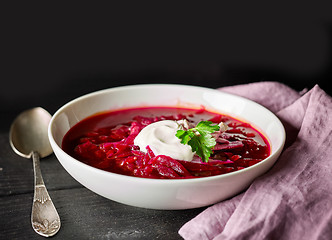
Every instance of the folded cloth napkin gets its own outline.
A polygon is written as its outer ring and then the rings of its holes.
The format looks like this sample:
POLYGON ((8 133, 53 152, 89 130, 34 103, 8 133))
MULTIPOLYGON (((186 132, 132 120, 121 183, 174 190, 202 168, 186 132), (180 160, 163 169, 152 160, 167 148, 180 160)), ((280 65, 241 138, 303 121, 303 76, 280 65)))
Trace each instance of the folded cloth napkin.
POLYGON ((299 239, 332 239, 332 98, 316 85, 313 89, 301 94, 282 84, 274 82, 262 82, 222 88, 219 90, 246 97, 263 105, 276 114, 285 126, 287 138, 284 150, 274 166, 268 172, 256 179, 246 191, 232 198, 209 207, 196 217, 187 223, 179 230, 179 234, 185 239, 290 239, 294 240, 299 239))

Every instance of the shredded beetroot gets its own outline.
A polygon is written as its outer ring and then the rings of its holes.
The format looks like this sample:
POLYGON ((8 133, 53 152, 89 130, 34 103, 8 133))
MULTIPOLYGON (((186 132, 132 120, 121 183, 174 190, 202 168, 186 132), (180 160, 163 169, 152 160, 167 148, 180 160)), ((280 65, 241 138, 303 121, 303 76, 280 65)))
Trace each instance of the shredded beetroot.
POLYGON ((144 108, 142 109, 131 109, 95 115, 80 122, 76 125, 65 135, 62 146, 67 153, 79 160, 91 166, 111 172, 132 176, 147 178, 168 179, 178 179, 204 177, 228 173, 239 170, 254 165, 269 156, 270 152, 270 148, 266 139, 248 123, 243 123, 228 116, 212 113, 202 109, 198 111, 191 109, 161 108, 144 108), (144 127, 154 122, 164 120, 180 120, 185 119, 192 123, 196 123, 200 120, 209 120, 216 123, 223 122, 229 127, 225 132, 217 132, 212 135, 216 140, 217 144, 214 148, 212 154, 208 163, 203 163, 196 154, 191 162, 174 159, 168 156, 162 155, 155 156, 155 155, 148 145, 145 154, 139 147, 134 145, 134 139, 144 127), (120 115, 126 120, 119 124, 113 124, 112 119, 120 115), (106 126, 96 127, 100 122, 104 122, 109 119, 109 122, 106 126), (173 113, 171 115, 159 114, 167 112, 173 113), (146 117, 143 112, 148 112, 146 117))

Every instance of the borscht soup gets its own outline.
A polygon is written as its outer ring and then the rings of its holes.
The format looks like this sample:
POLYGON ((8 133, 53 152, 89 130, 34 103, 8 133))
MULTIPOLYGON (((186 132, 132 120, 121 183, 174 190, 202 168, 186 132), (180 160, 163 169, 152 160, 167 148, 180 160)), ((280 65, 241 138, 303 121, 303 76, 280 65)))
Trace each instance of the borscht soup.
POLYGON ((63 138, 62 149, 71 156, 84 163, 99 169, 114 173, 138 177, 158 179, 183 179, 213 176, 237 171, 248 167, 260 162, 269 156, 271 152, 269 143, 265 136, 248 123, 239 120, 223 114, 208 111, 204 109, 194 109, 170 107, 144 107, 140 108, 131 108, 99 113, 86 118, 79 122, 70 129, 63 138))

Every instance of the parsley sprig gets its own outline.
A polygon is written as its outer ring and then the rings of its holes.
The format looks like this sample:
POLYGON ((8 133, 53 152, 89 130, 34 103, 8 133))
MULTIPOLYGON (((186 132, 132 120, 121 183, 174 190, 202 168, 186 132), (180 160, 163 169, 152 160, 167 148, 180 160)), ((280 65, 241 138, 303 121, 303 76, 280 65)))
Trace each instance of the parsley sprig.
POLYGON ((189 130, 178 130, 176 134, 176 138, 177 137, 180 139, 182 144, 187 144, 191 146, 193 152, 196 152, 197 155, 200 156, 203 162, 208 162, 210 156, 212 152, 213 147, 216 145, 216 140, 212 137, 211 133, 212 133, 219 130, 221 128, 217 125, 213 125, 213 122, 209 121, 202 121, 198 123, 196 127, 188 129, 189 130))

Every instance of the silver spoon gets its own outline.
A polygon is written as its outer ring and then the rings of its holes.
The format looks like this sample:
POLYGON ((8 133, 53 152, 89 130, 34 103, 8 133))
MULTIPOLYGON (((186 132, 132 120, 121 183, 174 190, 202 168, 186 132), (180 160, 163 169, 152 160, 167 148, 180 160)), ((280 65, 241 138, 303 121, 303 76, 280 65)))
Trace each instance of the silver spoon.
POLYGON ((47 111, 39 107, 22 112, 14 121, 11 126, 9 136, 10 144, 13 150, 19 155, 26 158, 33 158, 34 178, 34 196, 31 217, 32 228, 39 234, 45 237, 49 237, 55 235, 59 230, 61 225, 59 216, 45 186, 41 173, 39 159, 49 155, 53 152, 49 143, 47 131, 51 116, 47 111))

